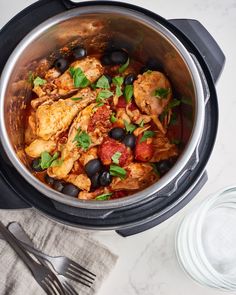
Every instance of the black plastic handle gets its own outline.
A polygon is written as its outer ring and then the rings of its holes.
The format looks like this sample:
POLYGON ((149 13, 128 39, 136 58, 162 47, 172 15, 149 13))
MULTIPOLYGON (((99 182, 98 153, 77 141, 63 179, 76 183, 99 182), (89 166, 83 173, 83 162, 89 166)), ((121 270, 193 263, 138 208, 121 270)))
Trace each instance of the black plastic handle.
POLYGON ((116 231, 117 233, 123 237, 127 237, 133 235, 134 235, 147 230, 161 223, 166 220, 172 216, 185 206, 185 205, 189 203, 192 198, 198 193, 207 181, 208 177, 206 171, 205 171, 200 178, 195 184, 191 190, 191 192, 184 198, 183 198, 182 202, 178 203, 178 205, 173 208, 171 212, 167 212, 160 217, 159 217, 155 219, 155 218, 151 221, 138 226, 120 230, 116 231))
POLYGON ((201 55, 206 63, 211 74, 214 82, 216 83, 223 69, 225 62, 225 57, 222 51, 219 46, 211 35, 201 23, 196 20, 190 19, 172 19, 168 21, 183 33, 194 45, 201 55))

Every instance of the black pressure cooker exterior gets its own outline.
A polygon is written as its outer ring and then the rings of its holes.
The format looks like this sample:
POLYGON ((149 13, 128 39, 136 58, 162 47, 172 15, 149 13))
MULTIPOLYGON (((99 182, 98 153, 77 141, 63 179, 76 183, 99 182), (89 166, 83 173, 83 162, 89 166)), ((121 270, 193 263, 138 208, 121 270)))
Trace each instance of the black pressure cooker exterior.
POLYGON ((210 93, 205 112, 205 123, 201 140, 198 149, 184 169, 186 173, 180 178, 177 190, 170 194, 171 186, 176 180, 175 178, 172 183, 158 192, 158 196, 152 196, 148 201, 142 202, 112 211, 90 210, 69 207, 46 198, 23 179, 11 164, 0 145, 0 209, 13 209, 34 207, 52 218, 64 223, 83 228, 100 229, 116 229, 121 236, 129 236, 146 230, 162 222, 174 214, 188 203, 200 190, 207 180, 207 175, 205 171, 205 167, 212 151, 216 137, 218 122, 218 108, 217 97, 214 84, 217 80, 224 66, 225 58, 222 52, 212 37, 200 23, 194 20, 181 19, 167 20, 145 9, 129 4, 112 1, 92 1, 77 3, 73 3, 69 0, 40 0, 22 11, 6 24, 0 32, 0 50, 1 54, 0 61, 0 74, 8 58, 19 42, 35 27, 47 19, 60 13, 72 8, 89 5, 109 5, 126 7, 142 12, 156 20, 175 34, 190 52, 195 55, 206 77, 210 93), (197 162, 193 170, 192 162, 197 162), (176 199, 181 201, 175 205, 176 199))

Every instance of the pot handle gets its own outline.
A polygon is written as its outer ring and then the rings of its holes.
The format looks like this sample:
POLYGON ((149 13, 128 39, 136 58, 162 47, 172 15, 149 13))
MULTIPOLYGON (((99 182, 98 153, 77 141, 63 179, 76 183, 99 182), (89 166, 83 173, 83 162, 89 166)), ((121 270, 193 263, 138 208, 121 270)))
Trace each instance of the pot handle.
POLYGON ((0 184, 1 192, 0 205, 0 209, 22 209, 31 208, 31 205, 30 205, 21 199, 17 194, 5 180, 3 175, 1 173, 0 175, 0 184))
POLYGON ((169 22, 182 32, 196 48, 199 52, 207 65, 213 79, 214 83, 216 83, 221 73, 224 66, 225 61, 225 57, 222 51, 219 46, 211 35, 201 23, 196 20, 192 19, 170 19, 169 22))

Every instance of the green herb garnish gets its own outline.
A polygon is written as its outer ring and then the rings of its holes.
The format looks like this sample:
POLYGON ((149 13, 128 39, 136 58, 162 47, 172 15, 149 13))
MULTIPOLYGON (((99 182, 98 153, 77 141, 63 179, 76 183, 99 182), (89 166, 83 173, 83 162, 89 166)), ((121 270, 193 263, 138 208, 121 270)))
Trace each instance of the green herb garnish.
POLYGON ((115 165, 111 164, 113 165, 110 165, 110 170, 109 168, 110 173, 112 176, 116 176, 122 179, 124 179, 126 177, 126 173, 127 173, 125 169, 124 169, 119 166, 115 165))
POLYGON ((122 73, 128 68, 130 60, 128 59, 130 58, 128 58, 125 64, 122 65, 118 70, 119 73, 122 73))
POLYGON ((91 141, 90 137, 85 131, 81 131, 81 129, 79 128, 75 137, 73 141, 73 142, 77 142, 77 147, 81 147, 85 152, 88 149, 91 143, 91 141))
POLYGON ((179 139, 172 139, 171 142, 171 144, 179 145, 181 142, 181 140, 179 139))
POLYGON ((188 97, 182 97, 181 99, 181 103, 192 106, 192 99, 188 97))
POLYGON ((119 97, 123 94, 121 87, 124 81, 124 78, 120 76, 117 76, 113 78, 112 80, 113 84, 116 86, 116 96, 119 97))
POLYGON ((174 100, 171 100, 167 106, 167 110, 168 110, 180 105, 181 103, 181 101, 177 99, 172 99, 174 100))
POLYGON ((28 74, 28 78, 27 81, 31 84, 33 84, 34 80, 34 74, 31 70, 28 74))
POLYGON ((177 122, 178 116, 177 118, 177 113, 173 112, 170 119, 169 125, 172 126, 176 124, 177 122))
POLYGON ((168 88, 159 88, 155 90, 154 95, 159 99, 166 99, 169 93, 170 93, 170 89, 168 88))
POLYGON ((156 132, 152 131, 146 130, 148 131, 144 131, 142 138, 140 139, 140 143, 144 142, 145 141, 149 138, 150 138, 154 137, 155 133, 156 132))
POLYGON ((119 152, 117 152, 114 154, 113 155, 111 158, 113 162, 113 163, 118 164, 119 164, 119 160, 122 154, 119 152))
POLYGON ((57 152, 52 156, 46 151, 41 153, 41 157, 39 161, 39 164, 43 170, 49 168, 49 167, 60 166, 58 162, 56 162, 59 156, 59 153, 57 152))
POLYGON ((97 82, 96 85, 97 88, 101 88, 106 89, 110 88, 110 86, 109 81, 105 75, 104 75, 100 77, 97 82))
POLYGON ((102 194, 96 197, 95 200, 102 200, 100 201, 105 200, 109 200, 111 196, 113 193, 104 193, 106 194, 102 194))
POLYGON ((160 176, 160 174, 155 163, 150 163, 151 167, 152 165, 153 170, 155 173, 156 174, 159 176, 160 176))
POLYGON ((144 120, 143 120, 139 123, 139 127, 144 127, 144 120))
POLYGON ((110 119, 111 123, 115 123, 117 120, 117 119, 114 114, 113 112, 110 119))
POLYGON ((133 94, 133 85, 126 85, 124 91, 124 95, 126 102, 127 103, 131 102, 131 101, 133 94))
POLYGON ((103 89, 105 90, 101 90, 98 94, 96 100, 96 102, 99 104, 96 106, 100 106, 104 105, 104 100, 112 96, 113 94, 114 93, 110 91, 107 89, 103 89))
POLYGON ((131 123, 129 123, 125 120, 124 119, 125 128, 128 133, 133 133, 133 132, 137 127, 137 126, 131 123))
POLYGON ((87 87, 90 83, 90 82, 85 75, 81 68, 76 68, 70 67, 69 69, 69 73, 70 73, 72 77, 74 82, 74 86, 77 88, 79 87, 83 88, 87 87))
POLYGON ((38 76, 34 79, 33 83, 34 85, 35 86, 39 86, 44 85, 47 81, 43 79, 38 76))
POLYGON ((150 74, 154 71, 151 70, 148 70, 144 73, 150 74))
POLYGON ((83 97, 72 97, 71 100, 76 101, 83 99, 83 97))

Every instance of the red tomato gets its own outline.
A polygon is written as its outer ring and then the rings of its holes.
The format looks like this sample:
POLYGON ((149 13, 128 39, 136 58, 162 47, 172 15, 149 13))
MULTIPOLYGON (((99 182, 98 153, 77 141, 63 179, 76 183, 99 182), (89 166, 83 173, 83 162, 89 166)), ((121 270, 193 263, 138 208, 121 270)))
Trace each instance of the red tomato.
POLYGON ((98 151, 98 155, 104 165, 109 165, 113 163, 112 158, 112 157, 116 152, 120 152, 121 154, 120 158, 119 159, 119 166, 123 166, 126 164, 130 163, 132 160, 132 155, 130 149, 127 148, 124 144, 119 142, 115 140, 110 138, 106 138, 100 146, 99 145, 98 151))
POLYGON ((119 96, 118 102, 116 106, 118 108, 126 108, 127 104, 126 105, 126 101, 124 97, 125 96, 121 96, 120 98, 119 96))
POLYGON ((143 142, 140 143, 141 137, 142 139, 142 134, 140 134, 137 139, 136 143, 135 152, 135 159, 139 161, 146 162, 150 161, 154 153, 154 149, 152 143, 147 143, 147 140, 143 142))

